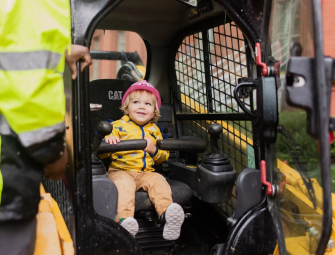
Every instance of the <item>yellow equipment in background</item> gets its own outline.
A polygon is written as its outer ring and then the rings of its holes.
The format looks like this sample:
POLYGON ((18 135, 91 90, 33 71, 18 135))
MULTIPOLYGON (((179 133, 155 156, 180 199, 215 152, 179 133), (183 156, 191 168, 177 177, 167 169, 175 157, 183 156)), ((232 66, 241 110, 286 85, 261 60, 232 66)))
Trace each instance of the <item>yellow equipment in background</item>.
MULTIPOLYGON (((299 214, 294 215, 289 211, 281 208, 282 217, 293 223, 291 224, 285 224, 282 220, 283 227, 285 234, 286 249, 289 254, 297 254, 301 255, 314 253, 317 247, 318 241, 317 243, 318 236, 321 231, 322 217, 323 213, 322 206, 322 188, 314 177, 310 179, 315 193, 317 209, 313 209, 313 204, 309 197, 308 190, 307 190, 299 173, 277 158, 277 165, 283 175, 285 180, 282 189, 282 196, 294 206, 299 210, 299 214), (305 236, 302 236, 296 233, 294 226, 296 221, 304 221, 307 226, 307 230, 305 236)), ((333 212, 332 216, 333 218, 331 238, 328 244, 327 252, 324 254, 335 254, 335 220, 335 196, 332 192, 332 204, 333 212)), ((279 254, 278 246, 273 254, 279 254)))
POLYGON ((46 193, 41 183, 40 189, 41 199, 39 205, 39 211, 37 215, 37 233, 35 250, 34 255, 74 255, 74 248, 72 239, 63 218, 57 203, 51 196, 49 193, 46 193))

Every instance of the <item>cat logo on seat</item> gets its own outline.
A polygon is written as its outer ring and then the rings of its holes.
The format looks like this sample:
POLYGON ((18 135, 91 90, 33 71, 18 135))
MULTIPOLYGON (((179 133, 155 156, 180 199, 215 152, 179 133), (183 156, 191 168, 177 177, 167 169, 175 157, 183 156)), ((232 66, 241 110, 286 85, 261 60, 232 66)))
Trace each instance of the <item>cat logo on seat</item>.
POLYGON ((108 94, 109 99, 112 100, 122 100, 122 97, 123 91, 109 91, 108 94))

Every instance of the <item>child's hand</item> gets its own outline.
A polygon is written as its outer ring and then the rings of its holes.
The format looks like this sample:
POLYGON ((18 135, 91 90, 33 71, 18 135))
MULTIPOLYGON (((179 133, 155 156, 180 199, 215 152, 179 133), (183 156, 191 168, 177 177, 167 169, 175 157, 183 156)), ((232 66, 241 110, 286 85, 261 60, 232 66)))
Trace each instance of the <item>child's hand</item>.
POLYGON ((147 140, 147 147, 143 150, 151 154, 154 154, 156 151, 156 146, 153 141, 149 136, 147 136, 143 139, 147 140))
POLYGON ((120 138, 116 136, 109 136, 105 138, 105 142, 112 145, 113 144, 118 144, 116 143, 120 142, 120 138))

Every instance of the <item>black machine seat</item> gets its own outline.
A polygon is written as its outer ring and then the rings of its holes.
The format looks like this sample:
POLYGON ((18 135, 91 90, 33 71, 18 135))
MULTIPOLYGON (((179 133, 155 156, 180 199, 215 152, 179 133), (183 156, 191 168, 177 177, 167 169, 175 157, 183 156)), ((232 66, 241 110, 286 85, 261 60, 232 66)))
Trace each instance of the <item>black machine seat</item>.
MULTIPOLYGON (((168 149, 186 151, 201 152, 205 150, 206 144, 199 139, 187 140, 180 139, 176 140, 158 140, 157 146, 161 149, 168 150, 168 149)), ((146 140, 140 139, 131 140, 121 141, 115 145, 110 145, 102 142, 97 153, 112 153, 116 151, 126 151, 130 149, 144 149, 146 146, 146 140)), ((166 179, 171 188, 173 201, 183 206, 191 199, 192 195, 192 191, 190 187, 184 183, 174 180, 166 179)), ((147 192, 139 190, 135 195, 135 211, 147 211, 154 210, 154 207, 149 197, 147 192)), ((105 174, 105 169, 100 169, 102 168, 97 165, 101 166, 101 162, 94 166, 92 170, 93 176, 97 176, 105 174)), ((101 133, 101 128, 98 128, 98 133, 94 141, 98 141, 93 143, 94 147, 98 146, 99 141, 106 135, 101 133)), ((110 126, 111 131, 111 125, 107 122, 105 122, 106 127, 110 126)), ((92 159, 93 163, 97 161, 92 159)))
MULTIPOLYGON (((191 199, 192 195, 192 191, 190 187, 184 183, 174 180, 166 179, 169 184, 171 188, 173 201, 183 206, 191 199)), ((138 139, 122 141, 116 145, 110 145, 105 143, 101 143, 98 153, 102 153, 100 154, 116 151, 124 151, 129 150, 130 147, 134 149, 142 149, 146 147, 146 140, 138 139)), ((142 190, 138 190, 135 195, 135 211, 145 211, 154 210, 154 207, 148 195, 148 193, 142 190)), ((159 143, 159 147, 163 146, 165 148, 169 147, 174 148, 176 146, 180 147, 180 141, 175 140, 168 140, 163 145, 159 143)), ((92 172, 93 176, 98 176, 106 173, 104 168, 102 172, 99 167, 93 167, 92 172)), ((205 144, 203 144, 203 148, 199 149, 204 149, 205 144)), ((192 143, 190 146, 195 147, 192 143)), ((183 143, 185 141, 181 141, 183 143)))
MULTIPOLYGON (((174 202, 179 204, 179 205, 183 206, 190 200, 192 196, 192 192, 191 188, 187 185, 181 182, 169 179, 166 179, 169 184, 171 188, 172 194, 172 198, 174 202)), ((155 210, 155 209, 149 197, 147 192, 143 191, 137 191, 135 195, 135 212, 142 211, 155 210)))

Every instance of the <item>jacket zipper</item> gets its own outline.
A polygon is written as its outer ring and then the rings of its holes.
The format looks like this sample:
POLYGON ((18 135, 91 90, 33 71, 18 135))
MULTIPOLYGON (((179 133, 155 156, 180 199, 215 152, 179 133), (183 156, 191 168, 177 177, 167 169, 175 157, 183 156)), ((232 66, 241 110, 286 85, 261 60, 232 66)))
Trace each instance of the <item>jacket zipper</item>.
MULTIPOLYGON (((145 150, 144 152, 144 156, 142 160, 143 162, 143 168, 141 169, 142 173, 146 167, 146 156, 147 152, 145 150)), ((142 132, 142 139, 146 138, 144 137, 145 133, 144 134, 143 126, 140 126, 140 128, 142 132)))

